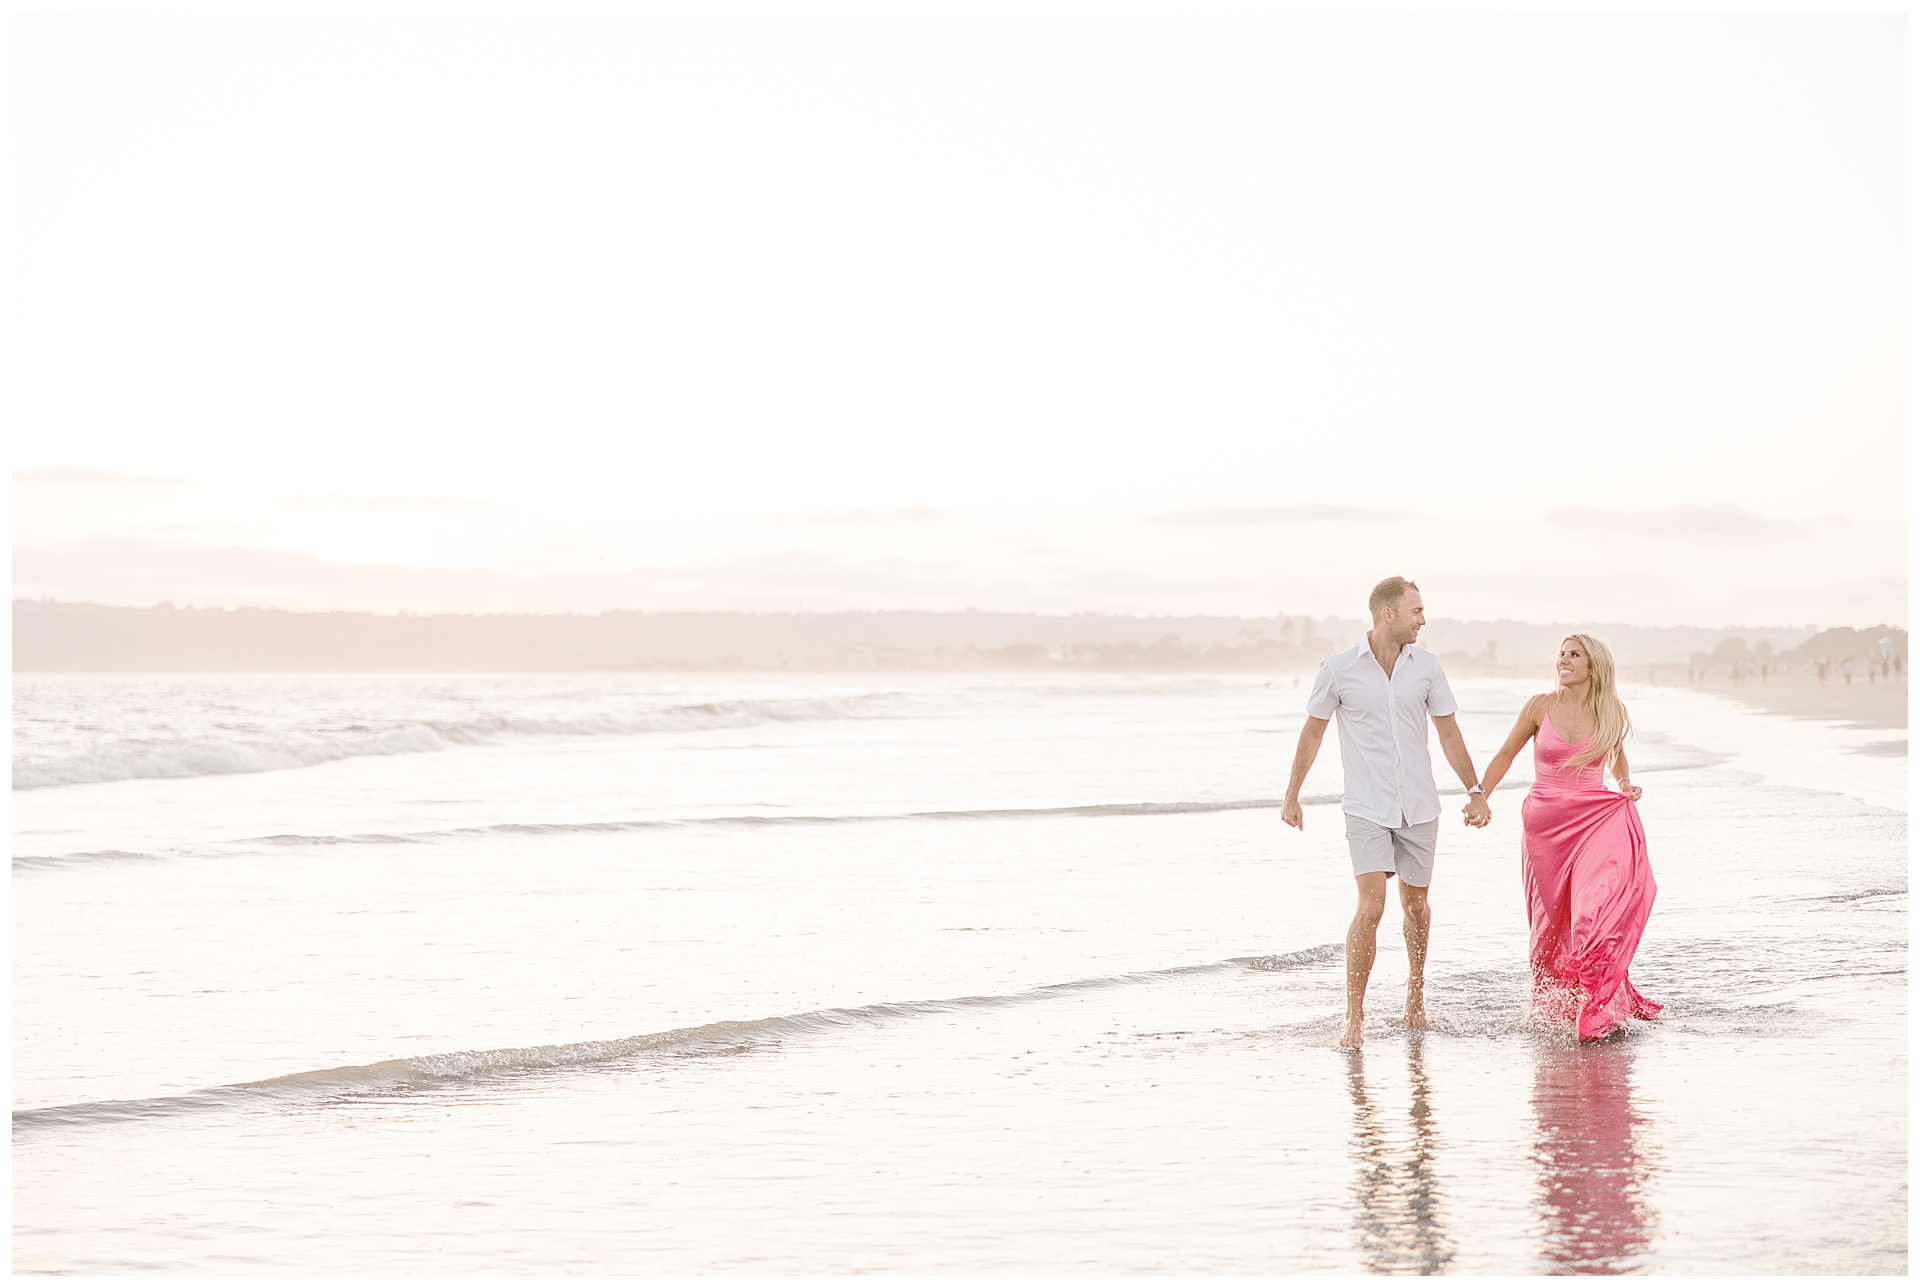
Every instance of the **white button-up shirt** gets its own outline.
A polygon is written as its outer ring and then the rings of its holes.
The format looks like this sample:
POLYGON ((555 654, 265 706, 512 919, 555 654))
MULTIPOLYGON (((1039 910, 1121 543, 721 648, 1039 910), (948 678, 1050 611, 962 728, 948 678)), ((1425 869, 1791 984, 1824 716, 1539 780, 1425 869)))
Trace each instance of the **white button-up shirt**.
POLYGON ((1428 749, 1428 718, 1455 714, 1458 706, 1436 655, 1411 644, 1404 646, 1389 679, 1364 637, 1358 645, 1322 661, 1307 703, 1307 713, 1321 719, 1337 719, 1345 782, 1343 812, 1389 828, 1425 823, 1440 816, 1439 800, 1428 749))

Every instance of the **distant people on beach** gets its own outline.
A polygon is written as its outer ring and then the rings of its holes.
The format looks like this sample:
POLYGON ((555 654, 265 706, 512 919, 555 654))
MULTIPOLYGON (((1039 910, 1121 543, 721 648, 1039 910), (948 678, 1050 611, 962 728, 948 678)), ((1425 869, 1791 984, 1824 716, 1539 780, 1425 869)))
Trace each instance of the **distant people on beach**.
POLYGON ((1339 1047, 1358 1052, 1363 1043, 1364 1003, 1390 878, 1398 877, 1409 971, 1403 1024, 1409 1029, 1425 1029, 1424 969, 1430 925, 1428 890, 1433 877, 1440 809, 1426 733, 1431 720, 1447 760, 1467 791, 1466 824, 1483 827, 1491 815, 1455 715, 1458 707, 1437 656, 1413 644, 1426 620, 1418 584, 1396 575, 1377 583, 1368 599, 1371 628, 1358 644, 1322 661, 1309 697, 1282 809, 1282 822, 1303 831, 1305 816, 1298 796, 1331 720, 1338 719, 1344 788, 1342 808, 1358 903, 1345 942, 1346 1011, 1339 1047))
POLYGON ((1627 974, 1657 894, 1644 831, 1636 806, 1642 790, 1632 784, 1623 742, 1632 725, 1617 691, 1615 661, 1605 645, 1587 634, 1574 634, 1562 642, 1556 668, 1557 688, 1528 701, 1482 780, 1489 793, 1499 784, 1528 740, 1534 743, 1535 781, 1522 805, 1522 871, 1527 894, 1535 1007, 1551 1014, 1569 1011, 1581 1041, 1599 1040, 1630 1017, 1650 1020, 1664 1008, 1635 990, 1627 974), (1604 786, 1603 766, 1613 772, 1619 791, 1604 786))

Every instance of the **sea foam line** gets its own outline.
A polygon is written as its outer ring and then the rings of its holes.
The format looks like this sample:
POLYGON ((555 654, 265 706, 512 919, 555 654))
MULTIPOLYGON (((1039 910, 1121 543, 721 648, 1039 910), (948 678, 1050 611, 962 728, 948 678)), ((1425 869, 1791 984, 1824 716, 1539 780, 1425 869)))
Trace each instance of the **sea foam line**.
POLYGON ((80 754, 54 758, 18 757, 12 765, 12 786, 16 790, 149 778, 174 778, 262 772, 308 767, 345 759, 439 751, 516 737, 608 735, 698 731, 784 722, 859 718, 859 704, 897 697, 891 693, 842 699, 766 699, 700 703, 629 714, 607 714, 566 718, 490 717, 461 721, 420 721, 377 732, 309 732, 259 739, 204 737, 107 743, 80 754))
POLYGON ((801 1038, 941 1014, 1032 1004, 1069 993, 1142 984, 1240 969, 1284 971, 1333 959, 1343 951, 1340 944, 1325 944, 1294 952, 1090 978, 1012 993, 836 1008, 743 1021, 727 1021, 609 1040, 489 1050, 473 1050, 392 1059, 369 1064, 300 1072, 257 1081, 209 1088, 179 1095, 117 1101, 88 1102, 15 1111, 12 1116, 15 1138, 59 1129, 165 1118, 191 1113, 333 1099, 357 1095, 399 1095, 430 1087, 538 1071, 585 1067, 644 1056, 713 1056, 753 1051, 801 1038))
MULTIPOLYGON (((828 825, 907 821, 1017 820, 1056 817, 1126 817, 1280 809, 1286 803, 1282 799, 1258 798, 1222 801, 1180 801, 916 811, 891 814, 808 815, 744 815, 667 819, 599 820, 577 822, 503 823, 401 834, 316 835, 286 834, 255 838, 241 844, 310 845, 407 842, 420 843, 468 836, 612 833, 691 827, 766 827, 796 825, 828 825)), ((1303 806, 1341 804, 1344 794, 1332 793, 1300 797, 1303 806)), ((1495 791, 1525 790, 1531 783, 1522 781, 1499 784, 1495 791)), ((1441 796, 1466 796, 1465 788, 1442 788, 1441 796)), ((56 856, 38 856, 31 861, 42 864, 59 861, 56 856)))
MULTIPOLYGON (((683 818, 521 823, 514 822, 406 833, 316 834, 280 834, 220 844, 215 853, 232 853, 235 847, 262 845, 292 847, 361 844, 423 844, 481 836, 615 834, 695 827, 730 827, 753 828, 799 825, 814 826, 907 821, 981 821, 1076 817, 1087 818, 1168 815, 1279 809, 1285 804, 1281 799, 1250 799, 1229 801, 1105 803, 1086 805, 919 811, 896 814, 825 815, 749 815, 683 818)), ((186 852, 160 854, 105 850, 56 855, 16 855, 13 860, 14 871, 62 867, 78 863, 108 860, 153 860, 188 856, 186 852)), ((1344 796, 1335 793, 1301 797, 1301 804, 1309 806, 1340 804, 1344 796)), ((1495 789, 1502 792, 1525 790, 1530 783, 1510 780, 1495 789)), ((1464 796, 1463 788, 1441 789, 1441 796, 1464 796)))
MULTIPOLYGON (((1285 802, 1274 798, 1209 802, 1150 802, 918 811, 895 814, 823 815, 745 815, 663 820, 624 820, 554 823, 504 823, 410 835, 410 839, 427 840, 466 835, 531 834, 586 832, 613 832, 694 826, 759 827, 794 825, 826 825, 917 820, 926 821, 1006 820, 1058 817, 1113 817, 1167 815, 1277 809, 1285 802)), ((1301 799, 1303 804, 1334 804, 1343 798, 1336 794, 1301 799)))
MULTIPOLYGON (((1058 817, 1124 817, 1278 809, 1285 803, 1277 798, 1216 802, 1151 802, 965 810, 923 811, 895 814, 825 815, 751 815, 686 818, 534 823, 505 823, 408 833, 314 834, 280 834, 221 844, 215 853, 231 853, 235 847, 266 845, 281 847, 329 846, 355 844, 422 844, 482 836, 614 834, 700 827, 762 828, 794 825, 811 826, 912 821, 996 821, 1058 817)), ((77 863, 108 860, 153 860, 186 855, 104 850, 58 855, 17 855, 12 862, 16 871, 64 866, 77 863)), ((1302 797, 1302 805, 1338 804, 1343 797, 1336 794, 1302 797)))

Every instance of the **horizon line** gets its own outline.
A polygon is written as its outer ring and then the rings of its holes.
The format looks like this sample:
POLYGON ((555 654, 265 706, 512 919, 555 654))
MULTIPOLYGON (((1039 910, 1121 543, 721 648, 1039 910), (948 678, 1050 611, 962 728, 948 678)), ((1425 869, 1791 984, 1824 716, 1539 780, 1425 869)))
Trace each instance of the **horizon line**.
MULTIPOLYGON (((1255 622, 1277 619, 1303 619, 1311 621, 1367 621, 1365 614, 1275 612, 1266 616, 1214 612, 1146 613, 1093 609, 1053 612, 1040 610, 969 607, 954 609, 900 608, 792 609, 690 608, 618 608, 560 611, 534 610, 444 611, 291 608, 275 605, 203 605, 165 601, 149 604, 111 604, 88 600, 14 597, 12 606, 90 608, 120 611, 257 612, 308 616, 341 615, 383 618, 596 618, 619 614, 659 616, 726 615, 749 617, 789 616, 834 617, 887 614, 920 614, 934 616, 990 615, 1058 619, 1100 617, 1148 621, 1206 619, 1255 622)), ((1513 617, 1438 617, 1433 621, 1503 623, 1525 626, 1589 625, 1634 630, 1818 631, 1842 628, 1823 623, 1719 624, 1676 622, 1648 625, 1598 619, 1537 621, 1513 617)), ((1904 623, 1885 620, 1869 626, 1841 626, 1853 630, 1907 629, 1904 623)))

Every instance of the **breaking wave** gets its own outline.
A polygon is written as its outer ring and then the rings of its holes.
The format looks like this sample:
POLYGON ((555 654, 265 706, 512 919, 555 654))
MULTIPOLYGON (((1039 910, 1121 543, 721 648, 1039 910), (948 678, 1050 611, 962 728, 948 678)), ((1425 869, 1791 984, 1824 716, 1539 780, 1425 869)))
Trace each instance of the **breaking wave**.
POLYGON ((357 730, 262 737, 151 739, 104 743, 76 756, 16 758, 11 771, 14 790, 138 779, 196 777, 302 768, 350 758, 430 752, 521 737, 681 732, 754 726, 768 723, 857 718, 861 700, 794 699, 714 702, 664 708, 647 712, 564 718, 496 717, 444 722, 411 722, 380 731, 357 730))
POLYGON ((515 1074, 592 1066, 641 1057, 707 1056, 749 1052, 792 1040, 940 1014, 1026 1005, 1070 993, 1236 970, 1286 970, 1330 960, 1343 950, 1340 944, 1326 944, 1295 952, 1090 978, 1013 993, 836 1008, 743 1021, 728 1021, 616 1039, 518 1048, 462 1051, 393 1059, 363 1065, 308 1071, 177 1095, 131 1100, 90 1102, 17 1111, 11 1116, 15 1135, 46 1130, 144 1120, 197 1112, 368 1095, 397 1095, 432 1087, 515 1074))

